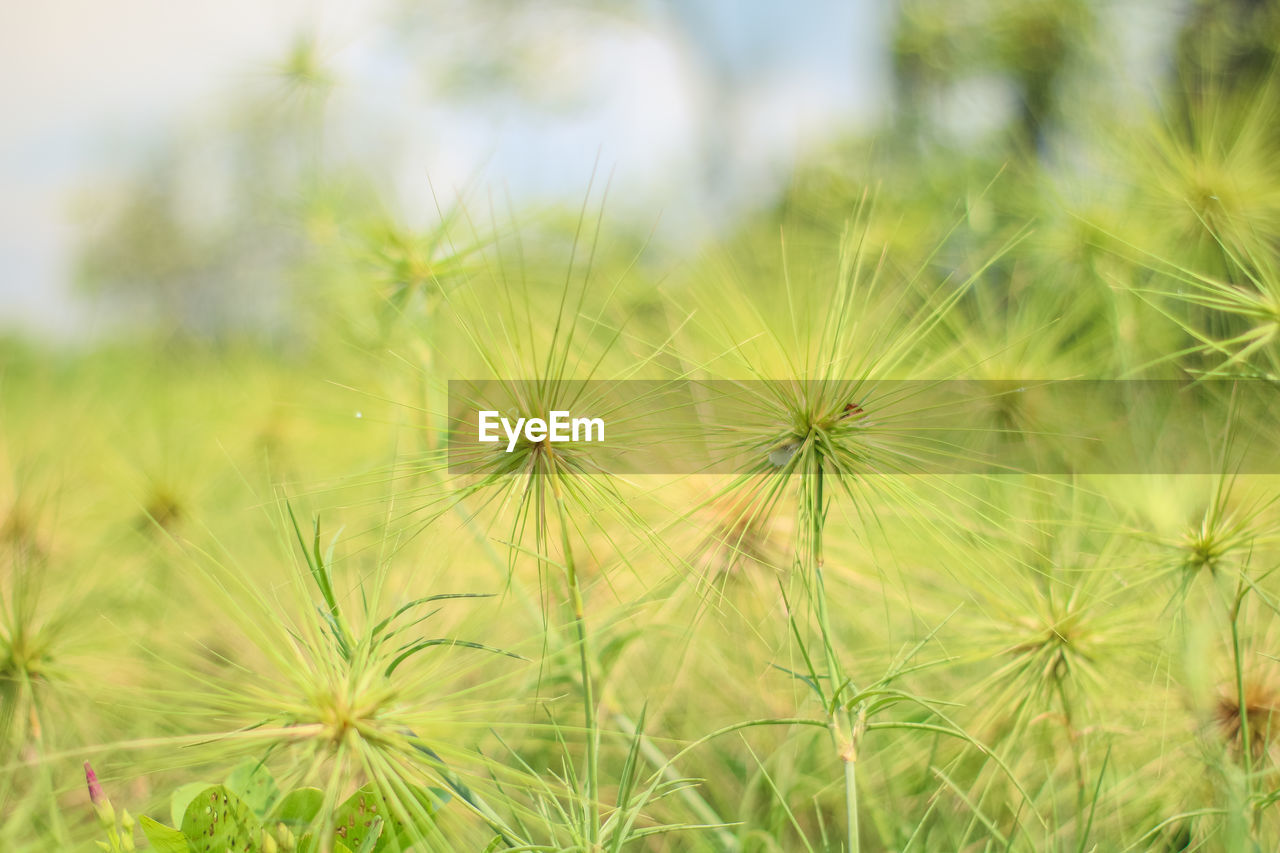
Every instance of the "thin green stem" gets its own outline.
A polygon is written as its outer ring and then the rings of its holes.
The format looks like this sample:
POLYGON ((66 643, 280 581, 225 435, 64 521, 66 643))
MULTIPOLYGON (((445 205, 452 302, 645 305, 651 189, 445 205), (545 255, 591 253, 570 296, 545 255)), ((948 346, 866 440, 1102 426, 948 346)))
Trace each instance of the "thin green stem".
POLYGON ((838 696, 834 694, 842 689, 843 679, 830 635, 828 608, 824 577, 823 532, 825 522, 824 503, 824 482, 823 461, 820 454, 815 454, 814 490, 815 496, 811 510, 811 554, 817 613, 828 669, 828 673, 833 694, 831 698, 832 703, 838 705, 838 696))
POLYGON ((808 506, 810 529, 809 557, 811 564, 814 601, 827 664, 828 679, 832 692, 829 699, 831 714, 829 726, 834 746, 843 765, 846 810, 847 848, 851 853, 860 851, 856 771, 858 731, 848 710, 842 708, 840 700, 845 681, 832 638, 824 576, 823 536, 825 523, 824 463, 821 451, 813 454, 813 497, 808 506))
POLYGON ((1085 773, 1084 758, 1079 742, 1078 733, 1074 725, 1074 717, 1072 705, 1067 694, 1065 679, 1055 673, 1053 676, 1055 689, 1063 711, 1064 725, 1072 755, 1076 780, 1077 794, 1077 814, 1084 814, 1087 797, 1087 781, 1085 773))
POLYGON ((600 816, 598 766, 599 762, 598 751, 599 744, 597 716, 588 632, 586 626, 582 594, 570 539, 570 528, 567 510, 553 455, 549 452, 548 457, 551 461, 550 474, 558 516, 563 555, 578 647, 583 695, 584 724, 586 739, 586 768, 588 811, 588 839, 593 850, 599 845, 600 816))
MULTIPOLYGON (((1233 658, 1237 696, 1245 790, 1245 802, 1252 811, 1253 789, 1253 761, 1248 702, 1246 692, 1239 626, 1240 612, 1246 589, 1242 578, 1239 585, 1231 613, 1231 631, 1233 658)), ((1255 816, 1251 816, 1249 823, 1251 828, 1256 826, 1255 816)))
POLYGON ((848 842, 850 851, 857 851, 859 843, 859 829, 858 802, 856 778, 856 756, 852 759, 844 761, 846 819, 848 828, 848 842))

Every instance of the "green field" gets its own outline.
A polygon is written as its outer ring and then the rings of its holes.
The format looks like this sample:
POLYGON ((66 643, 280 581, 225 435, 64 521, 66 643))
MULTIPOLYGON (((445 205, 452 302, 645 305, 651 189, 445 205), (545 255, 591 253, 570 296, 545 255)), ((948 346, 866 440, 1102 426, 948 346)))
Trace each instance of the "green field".
MULTIPOLYGON (((1072 411, 996 395, 976 416, 990 434, 935 449, 960 472, 922 466, 867 388, 871 381, 1183 380, 1220 388, 1235 379, 1268 389, 1280 373, 1280 111, 1270 27, 1187 40, 1165 90, 1141 109, 1117 112, 1043 89, 1066 61, 1047 47, 1089 48, 1082 3, 968 4, 1024 10, 978 38, 935 3, 905 3, 894 54, 901 79, 921 89, 989 61, 1019 82, 1026 111, 993 139, 969 148, 932 140, 910 113, 872 139, 846 139, 805 159, 783 192, 697 251, 663 242, 613 209, 601 175, 572 210, 515 211, 472 198, 442 203, 436 224, 406 225, 352 172, 306 174, 230 233, 195 234, 166 219, 164 190, 147 189, 85 244, 78 266, 87 297, 141 307, 127 331, 60 345, 15 335, 0 342, 0 851, 860 851, 1272 851, 1280 838, 1280 470, 1244 461, 1277 435, 1268 415, 1209 400, 1180 433, 1140 406, 1114 414, 1132 433, 1088 467, 1026 457, 998 472, 965 468, 981 447, 1001 462, 1003 441, 1071 429, 1072 411), (635 388, 717 381, 741 388, 753 420, 702 424, 754 461, 717 473, 596 471, 590 447, 524 441, 467 472, 449 469, 450 379, 528 381, 516 390, 521 416, 574 407, 578 380, 624 398, 635 388), (270 312, 246 310, 231 282, 246 256, 278 284, 270 312), (1176 461, 1151 474, 1116 473, 1151 446, 1176 461), (1211 460, 1189 474, 1176 460, 1211 460)), ((672 437, 638 432, 631 451, 656 454, 672 437)), ((263 131, 294 142, 307 123, 263 131)))

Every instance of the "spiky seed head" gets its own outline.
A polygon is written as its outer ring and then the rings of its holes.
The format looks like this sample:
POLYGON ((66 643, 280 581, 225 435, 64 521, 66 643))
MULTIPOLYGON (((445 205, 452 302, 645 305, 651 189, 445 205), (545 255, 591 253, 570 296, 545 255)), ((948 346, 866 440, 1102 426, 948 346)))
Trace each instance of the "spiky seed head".
POLYGON ((1252 758, 1257 762, 1269 753, 1280 738, 1280 687, 1270 679, 1246 679, 1242 700, 1235 683, 1225 684, 1220 688, 1214 710, 1214 720, 1220 734, 1237 756, 1241 755, 1245 747, 1244 732, 1248 730, 1248 746, 1252 758))

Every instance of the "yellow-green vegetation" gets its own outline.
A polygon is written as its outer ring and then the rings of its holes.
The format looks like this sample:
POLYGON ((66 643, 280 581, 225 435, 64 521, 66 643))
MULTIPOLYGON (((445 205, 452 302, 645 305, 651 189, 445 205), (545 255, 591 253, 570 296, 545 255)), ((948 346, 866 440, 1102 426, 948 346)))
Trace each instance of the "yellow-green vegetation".
MULTIPOLYGON (((993 64, 1012 74, 1025 105, 997 142, 957 149, 930 137, 923 99, 876 145, 849 140, 801 166, 783 200, 689 260, 611 221, 597 189, 579 210, 538 217, 456 203, 429 229, 399 221, 357 180, 302 162, 304 190, 216 241, 144 225, 165 196, 157 189, 84 251, 83 273, 97 291, 147 301, 145 330, 62 350, 16 339, 0 344, 0 850, 319 851, 1274 851, 1280 837, 1280 482, 1239 466, 1238 442, 1274 438, 1275 426, 1206 417, 1202 445, 1173 449, 1218 461, 1216 473, 922 472, 885 442, 893 428, 862 393, 869 380, 1243 379, 1272 384, 1280 366, 1280 101, 1262 13, 1243 31, 1204 7, 1205 45, 1183 41, 1175 79, 1147 114, 1098 114, 1054 95, 1100 31, 1090 3, 973 3, 964 22, 916 0, 905 5, 895 46, 899 77, 917 91, 993 64), (575 382, 748 380, 755 421, 705 426, 755 451, 755 463, 717 474, 594 472, 588 447, 524 441, 475 471, 449 470, 449 379, 523 380, 520 416, 572 407, 575 382), (205 308, 243 246, 286 284, 269 318, 205 308), (1048 150, 1067 135, 1087 166, 1048 150)), ((303 115, 323 101, 331 76, 301 41, 282 66, 303 115)), ((1002 400, 989 413, 994 434, 1040 430, 1049 414, 1002 400)))

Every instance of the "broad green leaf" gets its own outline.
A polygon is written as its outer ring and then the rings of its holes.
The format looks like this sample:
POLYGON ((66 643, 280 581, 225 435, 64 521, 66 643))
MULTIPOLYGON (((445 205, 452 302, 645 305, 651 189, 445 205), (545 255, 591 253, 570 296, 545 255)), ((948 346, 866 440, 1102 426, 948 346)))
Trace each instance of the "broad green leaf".
POLYGON ((281 793, 267 767, 259 761, 249 760, 236 767, 228 777, 224 786, 249 806, 256 816, 263 819, 269 812, 281 793))
POLYGON ((223 786, 213 786, 199 793, 188 806, 182 822, 182 832, 188 840, 191 850, 197 853, 226 853, 230 851, 256 851, 263 834, 262 826, 248 805, 223 786))
MULTIPOLYGON (((384 807, 384 812, 390 831, 384 832, 374 850, 378 853, 393 849, 397 850, 406 848, 426 834, 429 826, 420 821, 416 824, 407 824, 391 813, 389 808, 384 807), (391 843, 394 837, 395 845, 391 843)), ((412 790, 417 801, 417 807, 409 807, 410 815, 420 815, 426 817, 428 825, 444 803, 453 796, 448 792, 440 789, 414 787, 412 790)))
POLYGON ((367 785, 355 793, 337 809, 334 815, 334 831, 338 838, 354 850, 363 850, 366 840, 372 838, 376 842, 383 833, 384 824, 388 822, 382 817, 387 810, 385 802, 367 785))
POLYGON ((386 847, 381 841, 383 822, 381 817, 375 819, 373 824, 355 853, 372 853, 380 847, 386 847))
POLYGON ((283 823, 293 829, 310 826, 322 808, 325 794, 319 788, 307 787, 293 790, 279 800, 272 811, 269 824, 283 823))
MULTIPOLYGON (((364 786, 338 808, 334 816, 335 834, 357 853, 383 853, 383 851, 404 849, 424 835, 428 828, 422 822, 412 825, 398 818, 384 798, 377 794, 371 786, 364 786)), ((414 788, 417 806, 407 806, 408 811, 428 821, 451 796, 448 792, 433 788, 414 788)))
POLYGON ((172 824, 177 827, 181 826, 188 806, 197 795, 211 786, 210 782, 193 782, 179 786, 171 796, 170 803, 172 824))
POLYGON ((139 823, 144 834, 152 849, 158 853, 190 853, 190 849, 183 833, 177 829, 164 825, 144 815, 139 818, 139 823))

